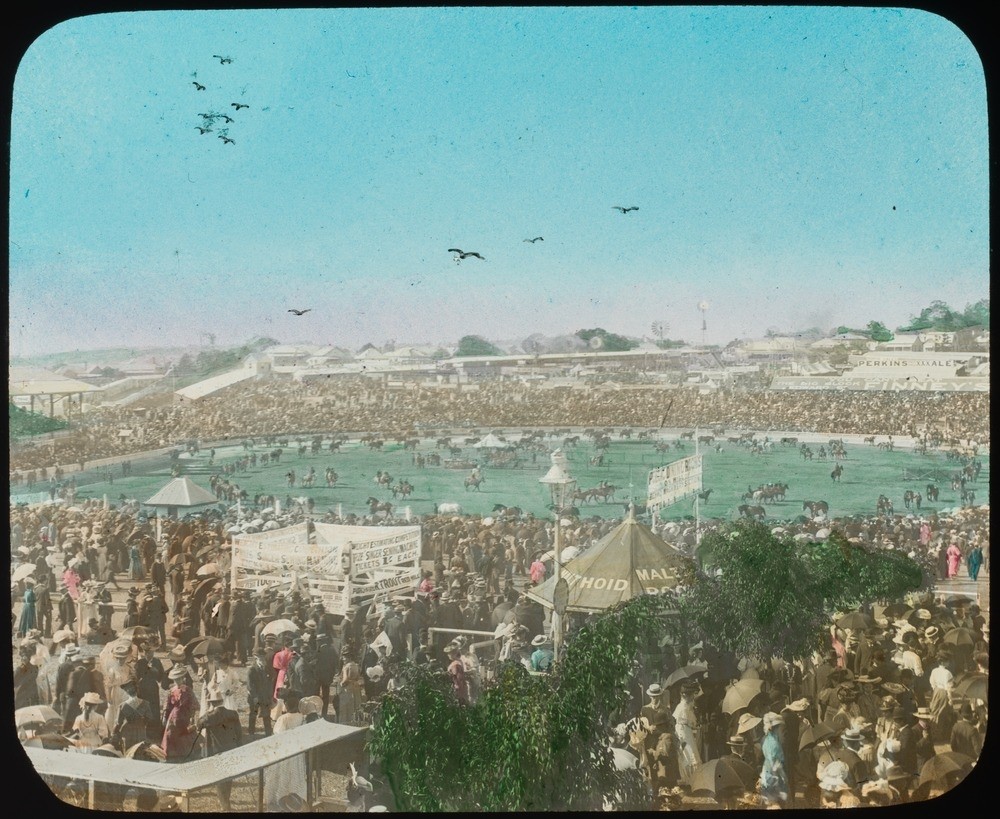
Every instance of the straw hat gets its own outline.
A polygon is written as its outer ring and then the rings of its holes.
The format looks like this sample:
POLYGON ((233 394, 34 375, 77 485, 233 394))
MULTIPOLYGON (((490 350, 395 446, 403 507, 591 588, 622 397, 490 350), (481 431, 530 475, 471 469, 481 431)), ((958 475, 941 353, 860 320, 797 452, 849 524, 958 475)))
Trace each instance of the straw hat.
POLYGON ((181 680, 189 676, 189 671, 186 665, 178 663, 172 667, 168 673, 169 680, 181 680))
POLYGON ((534 646, 539 647, 547 643, 548 641, 544 634, 539 634, 534 637, 530 643, 534 646))
POLYGON ((646 695, 651 698, 658 697, 662 696, 663 692, 662 688, 659 684, 654 682, 646 690, 646 695))
POLYGON ((810 704, 808 698, 802 698, 792 702, 785 707, 786 710, 797 712, 802 712, 808 709, 810 704))
POLYGON ((779 714, 775 712, 766 712, 762 719, 764 730, 768 731, 775 726, 784 724, 784 718, 779 714))
POLYGON ((750 713, 745 713, 740 716, 737 727, 737 734, 743 734, 754 728, 762 722, 761 718, 757 717, 750 713))
POLYGON ((850 774, 850 770, 847 764, 840 760, 834 760, 825 767, 819 782, 820 789, 827 792, 837 792, 851 789, 851 785, 846 781, 850 774))
POLYGON ((96 692, 87 692, 80 698, 80 707, 82 708, 86 705, 94 705, 92 706, 100 705, 103 701, 100 695, 96 692))

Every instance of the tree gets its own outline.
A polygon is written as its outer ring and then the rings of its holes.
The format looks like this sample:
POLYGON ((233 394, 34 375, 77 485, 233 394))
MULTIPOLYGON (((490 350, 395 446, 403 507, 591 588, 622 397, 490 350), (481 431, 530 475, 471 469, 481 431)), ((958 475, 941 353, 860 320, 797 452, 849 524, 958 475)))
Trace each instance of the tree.
POLYGON ((866 330, 867 334, 873 341, 880 342, 886 342, 890 341, 894 338, 894 334, 890 331, 880 322, 872 320, 868 324, 866 330))
POLYGON ((596 349, 613 352, 627 351, 638 347, 639 342, 614 333, 610 333, 601 327, 590 329, 582 329, 576 332, 576 336, 596 349), (600 341, 592 342, 596 338, 600 341))
POLYGON ((943 301, 937 300, 933 301, 915 317, 911 317, 910 324, 896 328, 901 332, 918 332, 926 330, 945 332, 954 332, 970 326, 981 326, 985 328, 989 328, 989 299, 983 299, 971 305, 967 305, 963 312, 956 311, 943 301))
POLYGON ((510 811, 601 810, 605 797, 612 797, 623 808, 649 808, 649 796, 637 770, 616 771, 609 743, 610 728, 621 716, 639 654, 651 631, 662 628, 662 615, 677 605, 672 595, 638 597, 589 620, 568 642, 564 657, 552 675, 531 676, 520 662, 506 661, 473 706, 459 706, 446 675, 406 663, 403 667, 404 686, 383 696, 376 711, 368 747, 392 790, 397 811, 510 811))
POLYGON ((788 536, 776 537, 765 524, 746 520, 706 535, 699 548, 699 559, 708 571, 694 575, 680 601, 681 612, 719 647, 744 656, 791 659, 812 653, 833 612, 849 609, 865 602, 896 598, 921 587, 924 578, 919 564, 900 553, 881 550, 871 552, 850 542, 836 530, 824 543, 798 544, 788 536))
POLYGON ((461 338, 455 356, 457 357, 480 356, 495 356, 502 355, 503 351, 491 343, 479 336, 472 335, 468 335, 461 338))

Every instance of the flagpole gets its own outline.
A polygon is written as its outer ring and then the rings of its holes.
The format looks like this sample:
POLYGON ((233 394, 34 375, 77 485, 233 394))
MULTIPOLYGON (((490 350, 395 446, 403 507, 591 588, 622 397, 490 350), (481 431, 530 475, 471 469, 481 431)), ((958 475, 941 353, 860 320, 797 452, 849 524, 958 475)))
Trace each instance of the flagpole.
MULTIPOLYGON (((696 490, 695 501, 695 516, 696 520, 695 537, 695 544, 696 550, 700 545, 700 496, 696 490)), ((700 452, 699 429, 696 425, 695 431, 696 463, 700 463, 700 452)))

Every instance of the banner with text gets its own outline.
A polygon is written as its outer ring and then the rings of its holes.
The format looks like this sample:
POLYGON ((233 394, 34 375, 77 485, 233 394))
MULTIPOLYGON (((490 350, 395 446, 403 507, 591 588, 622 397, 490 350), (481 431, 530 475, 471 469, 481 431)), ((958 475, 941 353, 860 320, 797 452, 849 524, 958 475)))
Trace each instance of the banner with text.
POLYGON ((695 455, 677 461, 649 472, 647 494, 647 510, 655 518, 661 508, 668 506, 689 497, 702 490, 702 455, 695 455))

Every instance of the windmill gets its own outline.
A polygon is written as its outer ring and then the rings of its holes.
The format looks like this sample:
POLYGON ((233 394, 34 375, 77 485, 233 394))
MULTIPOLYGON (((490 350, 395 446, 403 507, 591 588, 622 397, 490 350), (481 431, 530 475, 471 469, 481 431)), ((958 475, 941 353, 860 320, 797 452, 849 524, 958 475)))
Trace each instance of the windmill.
POLYGON ((658 338, 662 346, 664 335, 669 329, 669 324, 662 321, 654 321, 651 326, 651 332, 658 337, 658 338))
POLYGON ((705 315, 710 303, 706 300, 702 300, 698 305, 698 309, 702 312, 702 344, 704 348, 706 343, 705 339, 705 335, 707 327, 705 315))

